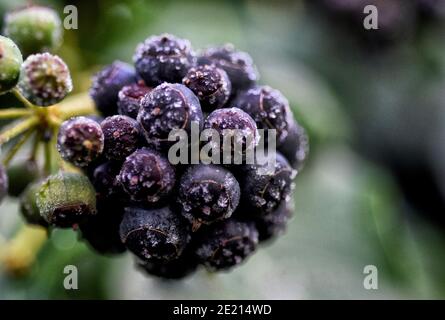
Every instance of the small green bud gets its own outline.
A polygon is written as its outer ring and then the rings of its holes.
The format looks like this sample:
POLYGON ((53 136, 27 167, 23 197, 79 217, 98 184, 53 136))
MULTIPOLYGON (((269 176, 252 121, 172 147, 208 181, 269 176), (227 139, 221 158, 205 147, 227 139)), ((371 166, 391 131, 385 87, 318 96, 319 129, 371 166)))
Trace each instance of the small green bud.
POLYGON ((41 6, 31 6, 23 8, 7 13, 4 20, 4 34, 15 41, 25 56, 35 53, 51 51, 55 50, 61 45, 63 31, 61 21, 57 13, 53 9, 41 6))
POLYGON ((0 35, 0 95, 10 90, 15 87, 19 79, 21 67, 23 61, 21 53, 16 44, 10 39, 0 35))
POLYGON ((24 97, 34 104, 40 106, 49 106, 60 102, 72 89, 72 81, 68 67, 60 57, 47 53, 31 55, 24 61, 18 85, 19 90, 24 97))
POLYGON ((8 178, 7 176, 5 167, 1 164, 0 165, 0 202, 3 200, 7 193, 8 187, 8 178))
POLYGON ((41 186, 42 182, 35 182, 37 183, 30 184, 23 193, 20 199, 20 210, 23 216, 27 223, 47 227, 48 223, 44 220, 40 213, 39 209, 37 205, 37 200, 36 196, 41 186))
POLYGON ((40 187, 37 193, 37 205, 43 218, 51 225, 63 228, 68 228, 78 224, 84 221, 90 216, 96 214, 96 194, 94 188, 86 176, 78 173, 63 173, 63 172, 48 177, 40 187))
POLYGON ((10 196, 17 197, 21 195, 29 184, 34 181, 39 177, 39 171, 36 162, 32 161, 22 161, 15 163, 10 164, 7 170, 7 173, 9 181, 9 186, 8 193, 10 196))

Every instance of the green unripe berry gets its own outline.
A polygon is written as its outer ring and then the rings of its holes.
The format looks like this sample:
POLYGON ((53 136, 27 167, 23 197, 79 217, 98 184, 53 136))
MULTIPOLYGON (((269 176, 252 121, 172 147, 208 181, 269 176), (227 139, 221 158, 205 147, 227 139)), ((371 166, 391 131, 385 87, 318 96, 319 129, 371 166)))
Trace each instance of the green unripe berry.
POLYGON ((37 205, 37 200, 36 196, 41 186, 42 182, 35 182, 37 183, 30 184, 23 193, 20 199, 20 210, 22 215, 27 223, 47 227, 48 223, 43 218, 40 214, 39 209, 37 205))
POLYGON ((7 174, 9 179, 9 186, 8 193, 10 196, 17 197, 21 195, 30 183, 36 180, 39 176, 39 171, 36 163, 32 161, 20 161, 16 163, 11 163, 7 170, 7 174))
POLYGON ((39 106, 49 106, 60 102, 72 89, 72 81, 68 67, 60 57, 46 53, 31 55, 23 62, 18 88, 22 95, 32 103, 39 106))
POLYGON ((61 44, 63 31, 61 21, 58 15, 53 9, 40 6, 30 6, 25 8, 20 9, 7 13, 4 20, 4 34, 16 42, 25 57, 34 53, 52 51, 58 48, 61 44))
POLYGON ((42 217, 51 225, 63 228, 67 228, 72 227, 84 221, 90 216, 96 214, 96 193, 92 185, 86 176, 78 173, 63 173, 63 172, 48 177, 41 185, 37 193, 37 206, 42 217))
POLYGON ((10 39, 0 35, 0 95, 10 90, 15 87, 19 79, 21 67, 23 61, 21 53, 16 44, 10 39))

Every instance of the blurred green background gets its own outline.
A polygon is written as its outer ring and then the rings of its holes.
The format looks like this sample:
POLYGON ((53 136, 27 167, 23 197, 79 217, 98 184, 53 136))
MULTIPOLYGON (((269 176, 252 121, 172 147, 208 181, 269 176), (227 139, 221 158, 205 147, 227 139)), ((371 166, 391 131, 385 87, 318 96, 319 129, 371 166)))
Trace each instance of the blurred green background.
MULTIPOLYGON (((19 278, 9 276, 0 270, 0 299, 52 298, 175 299, 211 298, 226 299, 348 299, 445 298, 445 53, 444 2, 431 0, 341 1, 143 1, 56 1, 33 1, 56 8, 63 17, 63 5, 74 4, 79 10, 79 30, 66 30, 63 46, 58 53, 65 59, 73 75, 76 92, 88 90, 90 75, 101 66, 116 59, 130 61, 136 44, 150 35, 167 32, 190 39, 195 48, 230 42, 251 54, 261 74, 261 82, 281 90, 290 100, 296 118, 309 130, 311 152, 304 171, 297 178, 295 194, 295 212, 286 234, 269 245, 262 248, 242 266, 228 273, 211 274, 201 271, 184 281, 166 282, 146 277, 134 269, 132 259, 127 255, 117 258, 100 257, 79 241, 73 231, 54 230, 30 273, 19 278), (382 28, 377 31, 364 31, 362 25, 363 13, 347 3, 357 3, 362 10, 364 2, 378 4, 382 28), (79 290, 68 291, 63 288, 63 268, 71 263, 79 269, 79 290), (378 290, 366 290, 363 285, 365 265, 375 265, 378 269, 378 290)), ((22 223, 14 200, 10 199, 0 206, 0 233, 3 240, 12 236, 22 223)), ((8 10, 29 1, 0 0, 0 17, 8 10)))

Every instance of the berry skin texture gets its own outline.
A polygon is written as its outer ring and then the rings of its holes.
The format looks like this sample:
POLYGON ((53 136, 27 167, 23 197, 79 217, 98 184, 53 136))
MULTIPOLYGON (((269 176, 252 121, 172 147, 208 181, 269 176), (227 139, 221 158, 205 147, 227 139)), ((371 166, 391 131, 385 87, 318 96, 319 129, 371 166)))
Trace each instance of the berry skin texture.
POLYGON ((230 217, 238 205, 240 197, 240 188, 238 182, 230 171, 215 165, 198 165, 190 167, 182 177, 179 184, 179 192, 178 201, 182 208, 182 215, 190 221, 196 227, 202 223, 209 224, 219 220, 226 219, 230 217))
POLYGON ((246 210, 254 215, 261 216, 277 209, 281 203, 290 199, 293 183, 292 181, 295 176, 295 172, 291 167, 287 161, 281 154, 277 153, 275 160, 275 167, 271 170, 265 170, 267 164, 262 165, 258 164, 245 166, 243 174, 243 179, 241 183, 243 196, 242 200, 246 210))
POLYGON ((200 101, 202 109, 205 111, 213 111, 214 109, 221 108, 225 105, 229 98, 231 93, 231 83, 226 72, 222 69, 209 64, 190 69, 186 76, 183 78, 183 83, 196 94, 200 101))
POLYGON ((221 47, 210 48, 204 51, 198 58, 198 65, 212 64, 226 71, 232 86, 232 94, 250 87, 259 79, 259 75, 250 55, 245 52, 237 51, 232 44, 227 44, 221 47))
POLYGON ((141 140, 141 134, 138 122, 130 117, 121 115, 116 115, 114 116, 108 117, 102 121, 101 126, 104 137, 104 154, 107 159, 112 160, 123 160, 137 149, 141 140))
POLYGON ((73 87, 70 73, 68 68, 64 61, 58 56, 47 53, 30 55, 23 63, 19 82, 18 83, 18 88, 21 94, 32 103, 38 106, 51 106, 63 100, 67 94, 71 92, 73 87))
POLYGON ((118 176, 121 169, 122 164, 119 162, 108 161, 96 167, 92 174, 91 181, 99 197, 104 198, 110 198, 117 199, 115 197, 120 199, 124 198, 125 193, 122 188, 121 184, 119 183, 118 176))
POLYGON ((259 233, 259 241, 263 242, 275 239, 276 238, 285 232, 288 223, 292 216, 293 209, 291 203, 283 202, 276 210, 266 214, 264 216, 260 217, 255 220, 255 224, 259 233))
POLYGON ((149 203, 155 203, 165 199, 171 192, 175 184, 175 171, 167 159, 157 152, 148 148, 142 148, 127 157, 123 165, 118 178, 123 188, 130 196, 135 201, 145 201, 149 203))
POLYGON ((277 145, 281 145, 286 138, 288 134, 292 120, 292 114, 287 100, 279 91, 267 86, 257 86, 242 93, 236 98, 233 105, 241 109, 250 115, 255 121, 259 129, 275 129, 276 131, 277 145))
POLYGON ((7 92, 15 87, 18 82, 21 70, 21 66, 23 62, 22 55, 16 44, 10 39, 0 35, 0 95, 7 92))
POLYGON ((178 215, 172 212, 168 207, 155 209, 133 208, 125 208, 125 213, 120 228, 120 235, 122 241, 130 251, 143 260, 155 259, 165 261, 170 261, 178 258, 181 254, 190 240, 190 234, 188 224, 178 215))
POLYGON ((141 103, 141 99, 153 89, 146 86, 142 83, 139 82, 125 86, 119 91, 117 104, 118 108, 118 112, 119 114, 128 116, 134 119, 136 119, 140 109, 141 103))
POLYGON ((304 128, 297 123, 296 121, 292 121, 289 131, 288 135, 282 144, 278 149, 287 159, 292 167, 299 172, 303 169, 304 164, 309 154, 309 139, 307 134, 304 128))
POLYGON ((20 211, 25 220, 28 224, 39 225, 43 227, 48 227, 48 224, 44 218, 40 214, 39 207, 38 209, 36 196, 42 182, 36 182, 29 185, 25 190, 22 195, 20 199, 20 211))
POLYGON ((8 190, 8 178, 7 173, 5 168, 1 163, 0 166, 0 202, 4 199, 7 194, 8 190))
POLYGON ((86 176, 76 173, 60 173, 50 176, 41 184, 36 195, 37 198, 36 203, 42 217, 51 225, 62 228, 69 228, 77 225, 96 213, 96 192, 86 176))
POLYGON ((255 251, 259 241, 258 236, 258 231, 253 223, 237 221, 233 219, 229 219, 213 225, 206 229, 202 236, 202 240, 196 249, 196 255, 201 263, 211 271, 226 270, 231 268, 240 264, 255 251))
MULTIPOLYGON (((221 138, 219 142, 220 146, 220 156, 223 157, 225 148, 224 149, 224 141, 225 137, 230 137, 231 135, 230 131, 223 131, 226 130, 235 130, 236 128, 238 134, 233 137, 230 146, 225 145, 226 148, 230 147, 232 155, 231 163, 233 163, 234 150, 235 150, 234 141, 240 148, 243 156, 248 151, 252 151, 258 143, 260 137, 257 128, 255 121, 245 112, 238 108, 224 108, 222 109, 218 109, 209 114, 204 123, 204 129, 213 129, 217 131, 221 138)), ((230 150, 226 150, 227 154, 230 150)), ((213 143, 211 140, 209 143, 213 143)))
POLYGON ((15 42, 25 56, 35 53, 51 51, 55 50, 61 45, 63 32, 62 23, 57 13, 53 9, 41 6, 28 6, 28 7, 20 9, 7 13, 4 20, 4 34, 15 42))
POLYGON ((57 141, 57 148, 62 158, 78 167, 85 167, 99 157, 103 151, 104 147, 104 135, 100 125, 95 121, 85 117, 74 117, 64 122, 60 128, 57 141))
POLYGON ((8 193, 10 196, 17 197, 21 195, 30 183, 38 179, 39 175, 39 169, 35 161, 20 161, 15 163, 11 163, 8 167, 7 172, 9 183, 8 193))
POLYGON ((120 61, 116 61, 111 64, 106 66, 93 77, 92 84, 89 92, 96 105, 96 106, 103 116, 110 116, 117 113, 118 92, 125 86, 136 82, 136 75, 133 67, 126 63, 120 61))
POLYGON ((145 82, 148 86, 155 86, 164 82, 179 83, 191 67, 195 65, 196 61, 195 55, 192 51, 190 41, 179 38, 169 34, 161 34, 163 35, 149 37, 142 43, 137 46, 133 59, 137 73, 145 82))
POLYGON ((141 100, 141 108, 137 119, 143 130, 149 145, 162 150, 167 148, 176 142, 168 141, 168 137, 171 131, 175 129, 183 129, 190 133, 192 122, 197 122, 202 129, 203 121, 203 116, 199 101, 192 91, 182 84, 174 84, 164 83, 155 88, 141 100))

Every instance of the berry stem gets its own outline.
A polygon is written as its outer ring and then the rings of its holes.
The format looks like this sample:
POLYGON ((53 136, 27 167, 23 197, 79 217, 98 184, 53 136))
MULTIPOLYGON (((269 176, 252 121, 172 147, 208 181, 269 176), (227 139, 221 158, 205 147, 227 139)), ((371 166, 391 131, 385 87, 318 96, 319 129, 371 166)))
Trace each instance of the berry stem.
POLYGON ((33 143, 32 148, 30 154, 29 161, 36 161, 37 157, 37 155, 41 140, 40 133, 38 132, 36 132, 33 143))
POLYGON ((38 117, 33 116, 25 119, 26 120, 21 121, 14 126, 5 130, 4 131, 0 133, 0 145, 1 145, 7 142, 11 139, 19 135, 24 132, 33 128, 39 123, 39 121, 38 117))
POLYGON ((45 161, 44 169, 46 177, 47 176, 50 175, 52 171, 52 167, 53 159, 52 150, 51 141, 46 141, 44 147, 44 151, 45 157, 44 155, 45 161))
POLYGON ((0 119, 9 119, 18 118, 30 115, 31 113, 31 111, 27 109, 17 108, 7 108, 9 109, 0 110, 0 119))
POLYGON ((19 141, 13 146, 10 149, 6 155, 3 161, 4 165, 7 166, 21 148, 28 140, 33 133, 35 131, 31 129, 21 136, 19 141))
POLYGON ((22 95, 18 90, 18 89, 15 88, 12 90, 11 91, 19 101, 21 101, 26 108, 30 109, 34 109, 37 107, 30 102, 24 97, 22 95))

